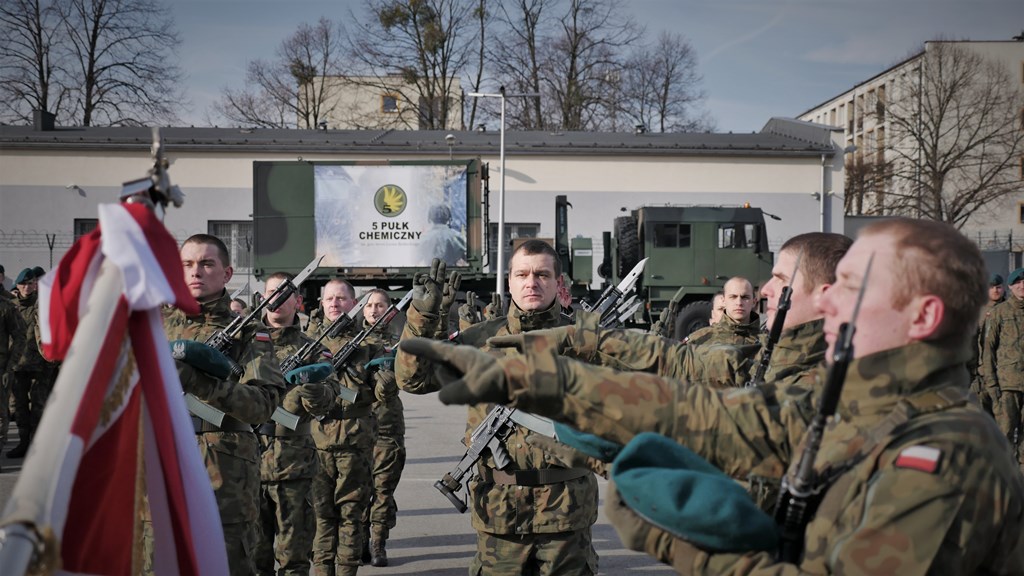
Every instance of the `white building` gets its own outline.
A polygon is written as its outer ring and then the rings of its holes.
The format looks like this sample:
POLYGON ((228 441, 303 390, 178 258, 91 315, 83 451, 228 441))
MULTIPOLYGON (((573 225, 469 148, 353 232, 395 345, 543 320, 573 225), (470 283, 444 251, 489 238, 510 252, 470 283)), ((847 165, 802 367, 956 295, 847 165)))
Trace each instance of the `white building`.
MULTIPOLYGON (((324 121, 329 129, 346 130, 372 129, 419 130, 429 128, 428 118, 436 123, 442 116, 441 111, 446 100, 442 97, 428 97, 418 86, 407 83, 399 74, 383 77, 334 76, 326 78, 322 90, 327 96, 322 104, 324 121)), ((445 129, 457 130, 462 128, 462 88, 459 78, 452 78, 447 86, 437 86, 436 94, 448 94, 445 129)))
MULTIPOLYGON (((910 180, 891 175, 917 170, 928 161, 921 158, 923 148, 909 142, 908 130, 901 130, 899 120, 901 112, 917 119, 921 133, 929 132, 928 121, 937 117, 937 112, 929 112, 928 94, 933 94, 934 62, 960 50, 981 58, 973 61, 985 67, 992 65, 1001 67, 1018 103, 1001 109, 1007 113, 1001 122, 1019 137, 1024 123, 1024 41, 941 41, 927 42, 923 51, 838 95, 798 115, 798 119, 834 127, 842 131, 842 145, 846 150, 847 176, 854 180, 846 182, 848 214, 884 215, 900 211, 897 198, 914 196, 910 180), (858 194, 856 183, 859 169, 867 176, 864 188, 868 194, 858 194), (883 176, 872 181, 872 174, 888 174, 887 178, 883 176), (870 172, 884 166, 884 171, 870 172)), ((1017 251, 1021 250, 1024 239, 1024 157, 1024 148, 1018 147, 1018 152, 995 156, 1001 162, 1009 162, 999 174, 1015 192, 997 201, 987 202, 961 228, 970 237, 980 239, 983 248, 1005 243, 1005 239, 1012 236, 1017 251)), ((963 144, 962 136, 954 145, 950 119, 968 117, 981 104, 960 102, 966 113, 948 111, 943 125, 940 148, 952 149, 963 144)), ((978 83, 993 77, 985 72, 976 76, 978 83)), ((986 151, 982 145, 980 154, 990 153, 994 147, 990 142, 986 151)), ((952 180, 958 177, 955 171, 948 175, 952 180)), ((901 213, 914 216, 913 209, 901 213)))
MULTIPOLYGON (((771 119, 761 132, 748 134, 701 134, 513 132, 506 133, 506 222, 512 234, 554 238, 555 195, 566 194, 573 207, 569 215, 569 235, 593 237, 595 254, 603 254, 602 231, 611 230, 614 218, 637 206, 655 204, 740 205, 748 202, 782 218, 767 222, 771 250, 796 233, 819 230, 842 232, 843 163, 837 159, 842 133, 827 127, 783 119, 771 119)), ((212 233, 229 241, 236 265, 234 287, 247 281, 253 207, 253 162, 275 160, 421 160, 478 157, 490 163, 491 187, 488 210, 496 221, 500 175, 498 132, 281 130, 202 128, 164 128, 162 132, 171 180, 187 194, 184 207, 170 210, 164 222, 179 241, 196 232, 212 233)), ((53 130, 0 126, 0 263, 15 274, 23 267, 41 265, 49 270, 70 247, 75 237, 94 226, 99 202, 116 202, 122 182, 143 177, 150 166, 150 130, 143 128, 57 128, 53 130)))

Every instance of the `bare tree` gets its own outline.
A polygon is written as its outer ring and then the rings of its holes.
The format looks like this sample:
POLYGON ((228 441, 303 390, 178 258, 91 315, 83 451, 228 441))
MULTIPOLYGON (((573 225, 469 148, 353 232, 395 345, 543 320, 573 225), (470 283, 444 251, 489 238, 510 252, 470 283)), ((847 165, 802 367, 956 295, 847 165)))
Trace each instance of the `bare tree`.
POLYGON ((663 32, 653 46, 641 46, 635 49, 625 65, 622 76, 621 95, 615 103, 628 118, 649 130, 660 132, 690 132, 711 129, 711 123, 699 107, 706 96, 701 87, 702 77, 699 73, 696 54, 690 43, 678 34, 663 32))
POLYGON ((998 200, 1021 189, 1018 168, 1019 159, 1024 150, 1024 131, 1020 113, 1024 106, 1024 94, 1007 69, 954 42, 930 41, 916 63, 917 71, 897 77, 887 101, 879 99, 873 112, 877 121, 888 125, 888 142, 882 144, 892 166, 892 184, 886 191, 885 201, 887 213, 927 217, 961 227, 973 216, 995 208, 998 200))
MULTIPOLYGON (((511 93, 540 94, 542 86, 541 52, 546 35, 554 33, 554 28, 544 23, 552 0, 517 0, 513 2, 501 2, 496 17, 503 31, 488 53, 488 59, 494 71, 495 82, 511 93)), ((511 128, 523 130, 540 130, 546 126, 540 98, 509 99, 506 104, 506 124, 511 128)), ((496 114, 496 106, 487 106, 492 116, 496 114)))
POLYGON ((67 52, 60 57, 66 64, 72 90, 73 120, 82 126, 103 125, 143 125, 176 120, 176 113, 184 101, 180 70, 177 65, 175 51, 180 42, 168 9, 157 0, 56 0, 55 5, 61 21, 62 32, 67 42, 67 52))
POLYGON ((327 18, 321 18, 315 25, 301 24, 293 35, 284 40, 277 50, 276 59, 272 62, 257 60, 248 63, 245 89, 223 88, 220 100, 214 106, 215 111, 231 122, 241 125, 269 128, 291 128, 314 129, 331 115, 338 103, 337 95, 344 82, 340 60, 343 53, 343 32, 327 18))
POLYGON ((368 0, 366 8, 367 18, 353 18, 355 31, 350 57, 359 66, 364 78, 352 80, 401 102, 392 111, 392 125, 424 129, 440 129, 462 125, 459 91, 456 87, 478 47, 471 28, 481 23, 480 4, 471 0, 368 0))
POLYGON ((31 122, 33 110, 43 110, 56 114, 63 121, 67 121, 67 78, 58 64, 62 34, 58 33, 60 21, 59 16, 51 3, 38 0, 10 0, 0 5, 0 119, 10 122, 31 122))
POLYGON ((886 190, 892 181, 891 164, 880 157, 873 159, 866 159, 862 154, 846 160, 845 167, 844 206, 845 214, 852 215, 885 215, 887 210, 886 190))

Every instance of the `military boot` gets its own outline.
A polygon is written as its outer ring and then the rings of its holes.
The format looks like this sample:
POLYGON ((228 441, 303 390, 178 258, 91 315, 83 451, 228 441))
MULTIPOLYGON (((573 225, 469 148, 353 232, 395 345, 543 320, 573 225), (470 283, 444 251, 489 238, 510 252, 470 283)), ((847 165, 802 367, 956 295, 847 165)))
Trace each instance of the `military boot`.
POLYGON ((371 559, 370 564, 375 567, 384 567, 388 566, 388 560, 385 547, 388 534, 387 529, 376 525, 372 527, 372 535, 370 541, 370 549, 371 559))
POLYGON ((370 545, 370 538, 369 527, 368 525, 364 525, 362 536, 362 541, 361 562, 363 565, 370 564, 372 560, 372 557, 370 545))

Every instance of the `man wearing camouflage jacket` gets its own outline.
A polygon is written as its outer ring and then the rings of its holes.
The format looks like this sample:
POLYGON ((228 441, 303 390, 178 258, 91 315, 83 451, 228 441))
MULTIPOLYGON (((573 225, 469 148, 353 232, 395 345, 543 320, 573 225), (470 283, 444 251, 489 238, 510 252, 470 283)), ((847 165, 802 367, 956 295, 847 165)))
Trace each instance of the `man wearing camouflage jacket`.
MULTIPOLYGON (((311 422, 314 416, 324 415, 335 403, 337 381, 332 372, 323 381, 290 384, 280 407, 299 418, 298 426, 293 430, 272 420, 260 425, 256 430, 261 452, 260 475, 260 536, 254 555, 257 568, 261 576, 306 576, 309 572, 310 558, 315 532, 315 519, 310 498, 313 480, 319 470, 316 447, 311 436, 311 422)), ((279 364, 296 353, 312 340, 300 331, 297 311, 301 304, 301 296, 292 293, 275 311, 267 310, 263 319, 273 342, 275 353, 279 364)), ((280 284, 293 280, 290 274, 277 272, 266 279, 264 298, 271 298, 280 284)), ((316 350, 300 363, 298 371, 317 367, 311 364, 331 362, 327 349, 316 350)), ((291 375, 300 380, 303 374, 291 375)))
POLYGON ((985 361, 981 368, 981 373, 988 395, 992 399, 994 416, 1000 428, 1010 441, 1017 460, 1024 471, 1024 395, 1024 318, 1024 268, 1019 268, 1010 273, 1007 281, 1011 294, 1004 302, 995 306, 986 324, 982 357, 985 361))
POLYGON ((5 298, 0 298, 0 451, 2 451, 6 443, 10 420, 10 412, 9 407, 11 391, 15 380, 15 366, 20 361, 27 338, 27 332, 20 314, 13 301, 5 298))
MULTIPOLYGON (((478 473, 468 484, 473 527, 478 533, 476 554, 470 566, 470 575, 569 574, 578 575, 597 574, 597 556, 591 544, 590 527, 597 519, 597 481, 592 473, 534 446, 529 440, 535 433, 516 425, 514 433, 504 442, 513 463, 507 469, 495 469, 494 459, 489 456, 479 462, 478 473)), ((561 279, 557 255, 551 246, 541 241, 530 240, 519 246, 510 259, 508 288, 513 301, 507 316, 475 324, 456 336, 454 342, 479 348, 484 356, 494 359, 489 353, 518 355, 512 350, 493 350, 485 343, 491 336, 517 334, 559 325, 564 322, 556 296, 561 279)), ((435 335, 444 273, 444 264, 435 261, 430 276, 416 279, 422 290, 412 301, 402 339, 435 335)), ((432 364, 400 351, 396 359, 396 371, 400 388, 408 392, 422 394, 437 391, 442 387, 432 364)), ((485 419, 490 407, 481 405, 470 407, 466 438, 485 419)))
MULTIPOLYGON (((339 397, 325 418, 313 424, 312 430, 321 471, 313 479, 313 497, 317 523, 313 549, 313 574, 320 576, 350 576, 356 574, 362 559, 364 540, 362 524, 372 489, 372 462, 373 446, 376 439, 376 424, 370 407, 378 395, 385 395, 389 383, 378 375, 367 372, 363 367, 380 353, 379 347, 365 342, 353 352, 337 376, 341 385, 357 391, 356 403, 348 403, 339 397)), ((350 283, 332 279, 325 285, 323 294, 324 320, 318 330, 327 330, 336 320, 355 306, 356 302, 350 283)), ((335 356, 355 336, 350 332, 326 338, 322 341, 335 356)), ((320 333, 307 331, 310 337, 318 337, 320 333)))
MULTIPOLYGON (((1024 562, 1024 480, 1009 455, 1005 438, 969 395, 966 367, 971 330, 985 296, 984 264, 977 247, 948 225, 930 221, 891 219, 867 226, 837 268, 837 282, 819 298, 830 353, 842 323, 850 322, 859 301, 853 355, 836 416, 828 425, 813 467, 825 478, 821 501, 803 531, 804 550, 794 565, 780 561, 771 551, 727 552, 700 549, 677 534, 655 526, 615 497, 606 510, 628 547, 645 550, 683 574, 856 574, 880 572, 906 574, 1019 574, 1024 562), (870 277, 864 275, 873 256, 870 277)), ((559 357, 525 335, 527 356, 494 362, 469 349, 445 348, 414 342, 403 345, 436 359, 445 359, 456 371, 440 399, 462 403, 502 398, 511 405, 560 419, 585 430, 623 443, 639 431, 655 431, 676 439, 727 473, 739 463, 782 453, 763 429, 789 412, 786 405, 769 407, 758 388, 722 392, 649 375, 623 374, 559 357)), ((793 474, 797 460, 795 452, 781 460, 793 474)))
MULTIPOLYGON (((246 326, 230 352, 229 357, 245 370, 241 378, 221 380, 181 360, 176 361, 183 390, 227 414, 220 428, 193 415, 196 438, 212 484, 223 528, 231 576, 257 574, 252 555, 256 546, 260 480, 258 442, 251 426, 266 422, 278 404, 284 383, 269 335, 262 324, 254 322, 246 326)), ((182 244, 181 253, 186 285, 200 305, 200 314, 191 317, 174 308, 163 318, 168 341, 183 340, 206 341, 212 334, 228 326, 235 317, 229 308, 230 298, 224 287, 233 274, 227 248, 217 237, 197 233, 182 244)), ((151 552, 146 554, 147 564, 153 561, 151 552)))

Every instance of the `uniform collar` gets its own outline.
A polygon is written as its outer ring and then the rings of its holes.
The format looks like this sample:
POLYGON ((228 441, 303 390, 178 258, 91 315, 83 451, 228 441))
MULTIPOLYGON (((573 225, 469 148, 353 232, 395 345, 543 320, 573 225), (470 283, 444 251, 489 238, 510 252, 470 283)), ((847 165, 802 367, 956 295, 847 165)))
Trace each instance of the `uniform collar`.
POLYGON ((524 311, 513 301, 511 304, 507 318, 508 326, 511 333, 520 333, 533 330, 549 328, 557 326, 562 323, 561 316, 561 308, 556 298, 547 309, 536 311, 524 311))
POLYGON ((195 316, 189 316, 190 318, 199 317, 203 317, 207 319, 216 318, 230 317, 232 313, 230 306, 231 299, 225 289, 222 289, 221 293, 218 297, 208 301, 200 303, 200 313, 195 316))
POLYGON ((951 350, 948 346, 941 346, 926 342, 916 342, 906 346, 876 353, 855 360, 850 363, 838 408, 839 414, 845 418, 888 413, 893 409, 901 398, 950 385, 967 388, 969 377, 964 364, 971 355, 966 346, 951 350))
POLYGON ((827 346, 823 332, 824 319, 818 319, 786 329, 782 332, 772 354, 770 367, 771 379, 776 379, 792 373, 805 371, 811 369, 820 364, 825 357, 827 346))

